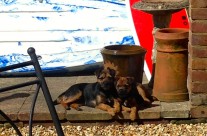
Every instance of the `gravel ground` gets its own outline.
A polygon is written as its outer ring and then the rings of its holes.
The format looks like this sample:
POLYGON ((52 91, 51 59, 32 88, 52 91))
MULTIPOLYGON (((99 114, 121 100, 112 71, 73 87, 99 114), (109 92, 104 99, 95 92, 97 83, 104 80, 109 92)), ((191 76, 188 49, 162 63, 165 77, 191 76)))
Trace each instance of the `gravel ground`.
MULTIPOLYGON (((156 124, 136 125, 131 125, 127 124, 123 125, 111 125, 103 126, 99 125, 85 126, 74 126, 70 125, 66 126, 63 126, 63 130, 66 136, 207 136, 207 123, 199 123, 197 124, 188 124, 190 125, 184 124, 177 125, 175 124, 162 124, 154 125, 156 124)), ((34 126, 36 127, 33 127, 33 135, 36 136, 57 136, 56 132, 54 127, 53 127, 34 126)), ((16 136, 15 132, 13 128, 9 128, 7 129, 3 127, 1 128, 0 129, 0 136, 16 136)), ((28 136, 28 127, 22 127, 24 128, 20 128, 20 130, 24 136, 28 136)))

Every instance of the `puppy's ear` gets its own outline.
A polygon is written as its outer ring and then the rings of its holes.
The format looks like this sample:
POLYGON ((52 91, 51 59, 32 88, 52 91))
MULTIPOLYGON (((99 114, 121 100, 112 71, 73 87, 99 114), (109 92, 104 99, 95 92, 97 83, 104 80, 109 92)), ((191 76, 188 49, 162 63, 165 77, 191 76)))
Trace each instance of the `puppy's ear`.
POLYGON ((103 68, 101 68, 97 70, 93 73, 97 76, 95 77, 99 77, 101 72, 103 71, 103 68))
POLYGON ((116 71, 115 70, 108 67, 107 66, 107 70, 108 70, 110 75, 113 77, 117 76, 116 75, 116 71))
POLYGON ((130 84, 134 82, 135 78, 134 80, 134 77, 127 77, 127 79, 130 84))

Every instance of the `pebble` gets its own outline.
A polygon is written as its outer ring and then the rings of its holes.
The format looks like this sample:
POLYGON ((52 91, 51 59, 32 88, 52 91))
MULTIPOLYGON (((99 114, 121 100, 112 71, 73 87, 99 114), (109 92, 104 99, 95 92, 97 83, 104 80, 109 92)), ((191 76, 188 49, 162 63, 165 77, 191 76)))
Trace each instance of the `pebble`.
MULTIPOLYGON (((102 125, 82 126, 78 126, 72 125, 62 126, 65 136, 146 136, 144 135, 151 136, 195 136, 193 135, 200 136, 206 136, 207 134, 207 123, 199 123, 197 124, 160 124, 154 125, 156 124, 135 125, 124 124, 122 125, 113 125, 115 124, 100 126, 102 125)), ((33 127, 33 136, 57 136, 56 131, 54 126, 50 127, 47 127, 39 126, 38 125, 33 127)), ((0 130, 0 136, 17 136, 16 133, 13 128, 9 128, 1 127, 0 130)), ((28 131, 29 127, 27 126, 25 127, 19 127, 20 130, 23 135, 24 136, 28 136, 28 131)))

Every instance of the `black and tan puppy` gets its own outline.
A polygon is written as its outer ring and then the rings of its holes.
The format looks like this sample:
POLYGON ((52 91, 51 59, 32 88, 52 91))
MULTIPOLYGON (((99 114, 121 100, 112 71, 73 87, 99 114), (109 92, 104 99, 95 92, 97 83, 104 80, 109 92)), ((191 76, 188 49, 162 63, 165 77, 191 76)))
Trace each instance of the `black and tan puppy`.
POLYGON ((132 77, 117 77, 115 83, 116 90, 118 95, 118 100, 121 106, 123 111, 127 111, 130 112, 130 118, 133 122, 137 117, 138 105, 142 103, 149 104, 147 105, 151 104, 151 100, 148 97, 149 95, 140 83, 135 83, 134 78, 132 77))
POLYGON ((105 69, 103 68, 96 71, 95 74, 97 78, 97 82, 93 83, 83 83, 75 84, 73 85, 58 97, 54 102, 56 104, 62 104, 66 109, 73 108, 77 110, 81 110, 79 107, 83 105, 100 109, 106 111, 110 114, 114 116, 115 114, 116 113, 120 111, 120 105, 116 105, 119 104, 114 98, 116 97, 116 92, 114 86, 115 75, 115 71, 109 68, 105 69))

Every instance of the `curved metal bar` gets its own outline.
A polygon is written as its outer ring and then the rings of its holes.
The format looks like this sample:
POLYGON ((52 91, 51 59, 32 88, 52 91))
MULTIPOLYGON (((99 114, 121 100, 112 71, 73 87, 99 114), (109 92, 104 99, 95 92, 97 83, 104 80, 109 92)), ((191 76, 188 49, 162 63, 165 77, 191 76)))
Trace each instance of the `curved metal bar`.
POLYGON ((36 101, 39 93, 40 88, 40 84, 38 84, 35 93, 36 91, 34 98, 33 96, 32 106, 30 112, 29 125, 29 136, 32 136, 32 130, 33 118, 36 101))
POLYGON ((28 62, 24 62, 17 64, 15 64, 8 66, 0 68, 0 72, 1 72, 14 69, 22 67, 28 66, 33 64, 32 61, 26 61, 28 62))
POLYGON ((33 47, 30 47, 27 51, 30 56, 30 57, 33 62, 34 68, 36 72, 36 75, 40 81, 42 91, 44 96, 49 110, 55 127, 57 132, 58 136, 64 136, 64 135, 61 125, 59 118, 56 111, 55 107, 53 103, 52 98, 50 94, 49 90, 44 77, 36 55, 35 50, 33 47))
POLYGON ((0 114, 9 122, 16 132, 18 136, 22 136, 21 132, 20 131, 18 128, 8 116, 1 110, 0 109, 0 114))
POLYGON ((0 88, 0 93, 3 92, 15 89, 27 86, 35 84, 38 84, 39 82, 39 80, 35 80, 31 81, 19 84, 15 85, 2 88, 0 88))

